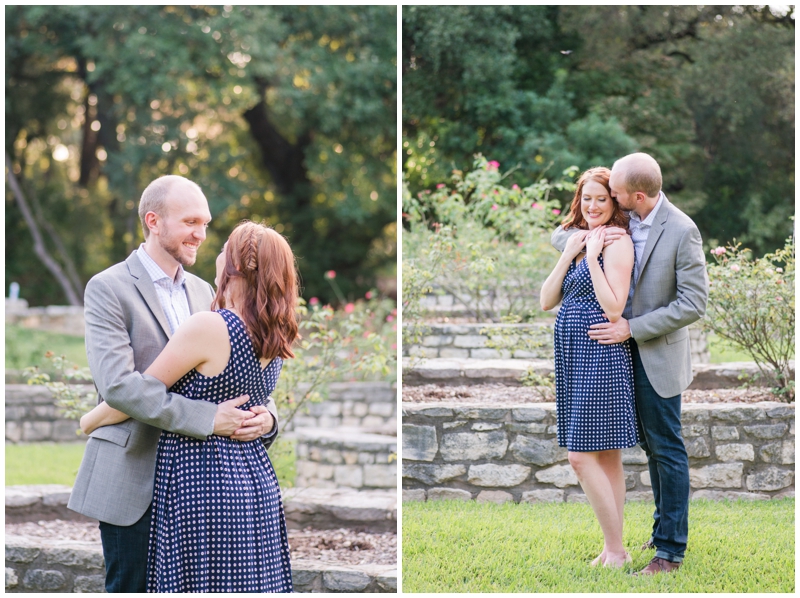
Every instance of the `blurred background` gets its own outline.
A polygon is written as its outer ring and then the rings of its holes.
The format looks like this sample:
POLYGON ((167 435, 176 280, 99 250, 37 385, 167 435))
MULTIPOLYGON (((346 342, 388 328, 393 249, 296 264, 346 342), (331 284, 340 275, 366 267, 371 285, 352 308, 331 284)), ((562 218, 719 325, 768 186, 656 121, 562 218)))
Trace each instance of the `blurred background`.
MULTIPOLYGON (((469 170, 476 152, 499 164, 506 187, 517 182, 522 188, 543 177, 553 182, 572 164, 581 170, 598 165, 611 166, 615 159, 637 150, 652 154, 662 166, 666 196, 695 220, 709 249, 737 238, 759 255, 780 247, 793 230, 795 137, 795 24, 793 6, 404 6, 402 27, 403 125, 403 168, 411 195, 449 181, 453 170, 469 170)), ((566 188, 553 194, 564 208, 572 193, 566 188)))
POLYGON ((141 192, 150 181, 164 174, 180 174, 198 183, 208 197, 213 219, 193 273, 213 281, 215 256, 231 229, 242 219, 264 220, 287 237, 298 259, 305 298, 340 306, 377 289, 384 298, 396 296, 396 7, 7 6, 5 55, 7 180, 5 209, 6 288, 13 280, 30 306, 80 304, 84 284, 97 272, 125 258, 143 239, 136 210, 141 192))

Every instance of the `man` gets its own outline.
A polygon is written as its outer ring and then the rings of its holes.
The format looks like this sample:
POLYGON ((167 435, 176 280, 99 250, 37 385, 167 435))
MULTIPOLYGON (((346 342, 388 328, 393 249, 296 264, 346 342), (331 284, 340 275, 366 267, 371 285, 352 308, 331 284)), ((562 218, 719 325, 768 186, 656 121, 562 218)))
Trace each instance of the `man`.
POLYGON ((120 424, 102 427, 91 433, 68 505, 70 509, 99 520, 106 567, 106 591, 111 592, 145 592, 148 542, 158 439, 162 429, 201 439, 217 434, 244 441, 262 437, 268 446, 278 432, 274 403, 247 411, 237 409, 248 400, 247 395, 217 404, 193 400, 167 391, 159 380, 142 374, 160 353, 178 326, 194 311, 209 310, 213 297, 212 286, 182 269, 194 263, 211 217, 206 199, 197 184, 179 176, 164 176, 151 183, 142 194, 139 209, 145 242, 124 261, 94 276, 85 290, 86 345, 88 361, 100 398, 132 418, 120 424))
MULTIPOLYGON (((611 194, 623 209, 630 210, 630 226, 635 252, 633 280, 623 317, 613 323, 604 323, 590 326, 589 337, 603 344, 619 343, 629 339, 633 358, 635 399, 642 447, 647 455, 651 481, 656 507, 652 536, 642 547, 656 549, 655 558, 637 575, 646 575, 677 570, 683 561, 688 535, 689 466, 687 453, 681 435, 681 393, 691 384, 692 374, 688 325, 704 316, 708 295, 708 282, 700 233, 691 219, 670 203, 661 190, 662 180, 659 164, 650 156, 642 152, 622 157, 613 165, 609 183, 611 194)), ((570 233, 559 228, 552 235, 552 244, 562 252, 570 233)), ((613 228, 606 231, 606 244, 626 233, 621 229, 613 228)))

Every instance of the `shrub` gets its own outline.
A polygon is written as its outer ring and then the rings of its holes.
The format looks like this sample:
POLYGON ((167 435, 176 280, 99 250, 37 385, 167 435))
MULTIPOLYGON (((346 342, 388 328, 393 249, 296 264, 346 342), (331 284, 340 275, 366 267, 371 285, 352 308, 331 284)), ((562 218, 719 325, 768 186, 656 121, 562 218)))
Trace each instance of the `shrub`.
POLYGON ((711 250, 717 262, 708 266, 710 289, 708 305, 704 326, 752 356, 763 376, 775 384, 774 392, 790 403, 794 398, 794 383, 789 368, 789 362, 794 356, 795 332, 795 261, 794 240, 790 237, 783 248, 757 259, 752 259, 749 251, 738 243, 711 250))
MULTIPOLYGON (((538 310, 538 291, 557 258, 549 243, 550 233, 560 218, 560 203, 550 198, 551 191, 575 188, 565 179, 552 183, 542 179, 525 188, 504 186, 499 165, 478 155, 472 172, 453 171, 451 185, 440 183, 435 190, 424 191, 413 197, 404 189, 403 213, 407 229, 403 235, 404 262, 403 266, 404 320, 408 325, 421 317, 420 298, 431 291, 448 292, 466 308, 468 314, 478 321, 496 320, 504 316, 520 315, 529 318, 538 310)), ((562 174, 567 178, 575 173, 570 169, 562 174)))

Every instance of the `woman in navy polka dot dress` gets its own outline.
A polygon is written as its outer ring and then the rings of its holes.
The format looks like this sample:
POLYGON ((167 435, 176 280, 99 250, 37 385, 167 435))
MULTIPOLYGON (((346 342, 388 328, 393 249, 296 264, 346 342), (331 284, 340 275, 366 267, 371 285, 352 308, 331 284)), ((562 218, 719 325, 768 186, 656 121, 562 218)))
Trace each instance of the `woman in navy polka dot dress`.
MULTIPOLYGON (((147 592, 293 592, 287 533, 279 485, 262 440, 242 441, 215 435, 201 440, 166 431, 161 433, 157 458, 148 559, 147 592)), ((238 408, 245 410, 267 402, 281 372, 283 359, 294 357, 290 346, 299 335, 295 314, 298 292, 294 257, 285 239, 271 228, 245 221, 233 231, 217 259, 217 293, 211 311, 194 313, 177 330, 159 357, 146 371, 186 397, 218 403, 245 394, 250 398, 238 408)), ((115 423, 127 417, 102 404, 104 424, 115 423)))
POLYGON ((588 337, 590 325, 620 319, 628 297, 634 260, 633 244, 628 234, 605 247, 605 226, 627 228, 628 219, 611 195, 608 168, 598 167, 587 171, 579 178, 570 211, 562 227, 580 229, 571 236, 558 263, 544 284, 541 293, 542 308, 549 311, 562 301, 554 329, 554 345, 558 444, 568 449, 569 460, 601 526, 604 536, 604 546, 601 553, 591 564, 620 567, 631 560, 622 543, 623 509, 626 489, 620 450, 638 444, 637 424, 634 405, 632 361, 628 342, 604 346, 588 337))

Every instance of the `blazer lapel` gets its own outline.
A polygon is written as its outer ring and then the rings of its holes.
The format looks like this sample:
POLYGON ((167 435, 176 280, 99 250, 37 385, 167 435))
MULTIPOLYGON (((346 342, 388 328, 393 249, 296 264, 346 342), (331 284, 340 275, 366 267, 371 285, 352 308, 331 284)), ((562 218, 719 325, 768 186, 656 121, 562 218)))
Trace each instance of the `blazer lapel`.
POLYGON ((168 338, 172 338, 170 328, 159 299, 156 293, 154 285, 149 275, 136 255, 136 249, 126 260, 131 276, 135 279, 134 284, 152 313, 165 332, 168 338))
POLYGON ((656 215, 655 219, 648 234, 647 242, 644 249, 642 260, 639 270, 639 281, 641 278, 642 274, 655 245, 663 232, 668 218, 669 208, 669 203, 665 195, 661 207, 656 215))

